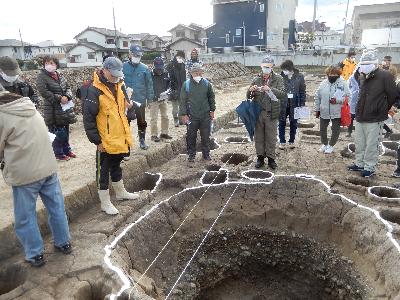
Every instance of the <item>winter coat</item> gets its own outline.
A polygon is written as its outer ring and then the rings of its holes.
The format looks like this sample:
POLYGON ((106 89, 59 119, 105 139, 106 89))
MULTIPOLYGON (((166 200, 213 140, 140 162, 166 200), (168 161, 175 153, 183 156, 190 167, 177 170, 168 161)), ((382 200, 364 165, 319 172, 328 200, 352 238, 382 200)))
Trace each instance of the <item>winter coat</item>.
POLYGON ((17 94, 22 96, 23 97, 29 97, 33 103, 37 106, 39 105, 39 98, 37 94, 36 94, 31 85, 24 81, 18 78, 15 82, 11 83, 10 83, 6 81, 0 76, 0 83, 5 89, 11 93, 17 94))
POLYGON ((353 75, 349 78, 348 83, 350 91, 351 96, 349 106, 350 104, 350 110, 351 114, 355 114, 357 104, 359 95, 359 83, 355 76, 355 73, 353 73, 353 75))
POLYGON ((124 79, 126 87, 133 88, 133 93, 131 99, 142 104, 145 104, 153 101, 154 97, 153 85, 151 73, 149 69, 145 64, 141 63, 137 64, 133 64, 130 62, 124 62, 123 67, 124 79))
POLYGON ((90 86, 84 108, 84 127, 88 138, 90 142, 96 145, 102 144, 105 150, 109 154, 119 154, 128 153, 130 145, 132 147, 132 137, 131 132, 125 112, 125 96, 122 90, 122 81, 112 86, 116 89, 112 91, 107 85, 106 80, 100 72, 94 74, 93 84, 90 86))
POLYGON ((396 101, 397 93, 397 88, 393 76, 387 71, 378 68, 367 76, 363 75, 360 75, 360 86, 359 99, 356 108, 356 122, 369 123, 385 121, 387 119, 388 111, 396 101))
POLYGON ((294 120, 294 107, 300 107, 305 105, 306 97, 306 86, 305 82, 304 77, 296 68, 290 80, 282 71, 281 75, 284 81, 285 87, 287 94, 292 94, 294 98, 285 97, 281 103, 280 111, 280 115, 279 120, 286 120, 286 114, 288 103, 290 108, 290 120, 294 120))
POLYGON ((9 93, 0 96, 0 161, 4 161, 2 173, 6 183, 13 186, 19 186, 29 184, 43 179, 57 172, 57 165, 48 133, 48 130, 42 117, 35 107, 30 98, 14 94, 9 93))
POLYGON ((70 87, 67 82, 64 76, 57 72, 58 76, 58 80, 56 80, 50 76, 50 75, 46 70, 42 69, 37 78, 37 88, 40 94, 44 99, 44 107, 43 109, 44 119, 48 127, 55 126, 64 126, 70 124, 70 123, 65 113, 62 109, 61 104, 61 100, 62 96, 66 96, 71 101, 73 97, 70 87))
POLYGON ((320 113, 320 117, 323 119, 334 119, 341 118, 341 111, 345 98, 346 97, 350 97, 350 91, 347 82, 341 77, 340 77, 332 84, 326 79, 321 83, 315 94, 315 111, 320 113), (331 104, 330 99, 336 97, 336 104, 331 104), (341 93, 341 97, 337 97, 337 92, 341 93))
POLYGON ((354 61, 353 63, 349 58, 346 58, 342 63, 342 75, 343 79, 347 81, 353 73, 357 65, 354 61))
POLYGON ((211 83, 203 79, 198 83, 192 79, 191 79, 183 85, 181 90, 180 97, 179 116, 187 115, 192 119, 199 120, 210 119, 210 111, 215 111, 216 107, 215 100, 215 95, 211 83), (189 81, 189 86, 187 91, 186 85, 189 81))
MULTIPOLYGON (((272 71, 268 84, 269 88, 270 86, 271 91, 276 97, 279 101, 272 101, 269 95, 261 91, 256 91, 252 93, 248 90, 247 93, 247 99, 253 98, 256 103, 260 105, 262 109, 267 111, 271 111, 271 119, 278 119, 280 115, 281 102, 285 101, 287 94, 284 83, 283 78, 279 75, 273 72, 272 71)), ((265 85, 264 79, 262 74, 257 77, 257 78, 253 80, 251 86, 256 85, 260 87, 265 85)))
POLYGON ((183 63, 179 64, 176 59, 175 57, 172 62, 168 65, 167 70, 170 76, 171 84, 171 101, 179 101, 180 97, 180 92, 182 88, 182 86, 186 80, 186 73, 185 64, 183 63))
POLYGON ((161 75, 155 74, 153 70, 152 75, 153 84, 154 94, 154 100, 157 101, 160 96, 160 94, 164 92, 169 89, 170 85, 170 80, 168 72, 164 71, 163 72, 161 75))

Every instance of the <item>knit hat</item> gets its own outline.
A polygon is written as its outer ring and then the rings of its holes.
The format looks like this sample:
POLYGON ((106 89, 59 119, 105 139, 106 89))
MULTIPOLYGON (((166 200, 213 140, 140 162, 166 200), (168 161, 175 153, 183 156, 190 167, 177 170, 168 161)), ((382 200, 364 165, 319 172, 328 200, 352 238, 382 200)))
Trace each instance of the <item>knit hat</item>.
POLYGON ((161 57, 156 57, 153 61, 154 68, 157 69, 164 69, 164 63, 161 57))
POLYGON ((137 56, 142 56, 143 54, 143 50, 141 46, 136 44, 132 45, 131 45, 129 50, 132 55, 137 56))
POLYGON ((199 63, 194 63, 190 69, 190 73, 197 72, 203 72, 203 69, 201 64, 199 63))
POLYGON ((378 64, 378 58, 376 54, 376 50, 364 50, 364 51, 360 59, 359 65, 371 64, 378 64))
POLYGON ((123 77, 124 75, 122 71, 123 67, 123 65, 121 61, 118 58, 114 57, 108 57, 103 63, 103 68, 109 70, 112 76, 115 77, 123 77))
POLYGON ((270 55, 266 55, 262 60, 262 62, 260 63, 265 64, 273 64, 274 66, 274 60, 270 55))
POLYGON ((8 56, 2 56, 4 57, 0 57, 0 70, 8 76, 13 76, 20 75, 23 73, 22 72, 19 67, 18 63, 15 59, 8 56))

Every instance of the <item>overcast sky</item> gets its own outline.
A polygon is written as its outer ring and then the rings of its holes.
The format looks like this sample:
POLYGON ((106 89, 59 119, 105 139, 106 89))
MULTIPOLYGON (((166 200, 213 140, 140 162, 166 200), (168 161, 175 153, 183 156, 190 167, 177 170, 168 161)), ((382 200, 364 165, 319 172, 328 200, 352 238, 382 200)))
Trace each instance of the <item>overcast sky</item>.
MULTIPOLYGON (((95 1, 73 0, 64 1, 44 0, 37 1, 29 0, 22 0, 18 1, 1 1, 0 39, 14 38, 19 39, 19 29, 21 29, 23 40, 27 42, 34 43, 50 39, 60 43, 74 42, 73 37, 89 26, 103 27, 113 29, 112 6, 112 1, 99 0, 95 1)), ((116 27, 124 33, 134 33, 147 32, 160 35, 168 35, 167 31, 179 23, 188 24, 192 22, 205 26, 213 24, 211 0, 125 0, 114 0, 116 20, 116 27)), ((318 0, 318 6, 317 19, 327 22, 327 26, 331 26, 335 29, 343 29, 347 0, 318 0)), ((298 22, 312 20, 314 0, 299 0, 296 16, 298 22)), ((377 3, 397 2, 400 0, 350 0, 348 19, 350 21, 354 5, 363 5, 377 3)))

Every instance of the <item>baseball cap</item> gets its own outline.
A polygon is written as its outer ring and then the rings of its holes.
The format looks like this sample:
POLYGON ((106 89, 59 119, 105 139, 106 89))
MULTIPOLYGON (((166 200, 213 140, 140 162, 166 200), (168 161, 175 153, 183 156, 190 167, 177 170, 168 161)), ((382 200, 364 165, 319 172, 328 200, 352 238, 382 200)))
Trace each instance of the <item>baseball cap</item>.
POLYGON ((143 50, 141 46, 136 44, 130 46, 130 50, 129 50, 131 54, 133 54, 135 56, 142 56, 143 54, 143 50))
POLYGON ((163 69, 164 67, 164 63, 161 57, 156 57, 153 61, 154 68, 157 69, 163 69))
POLYGON ((108 57, 103 63, 103 68, 109 70, 112 76, 115 77, 123 77, 123 71, 122 73, 123 66, 122 62, 117 58, 115 57, 108 57))
POLYGON ((2 56, 4 57, 0 57, 0 70, 8 76, 13 76, 20 75, 23 73, 22 72, 19 67, 18 63, 15 59, 8 56, 2 56))

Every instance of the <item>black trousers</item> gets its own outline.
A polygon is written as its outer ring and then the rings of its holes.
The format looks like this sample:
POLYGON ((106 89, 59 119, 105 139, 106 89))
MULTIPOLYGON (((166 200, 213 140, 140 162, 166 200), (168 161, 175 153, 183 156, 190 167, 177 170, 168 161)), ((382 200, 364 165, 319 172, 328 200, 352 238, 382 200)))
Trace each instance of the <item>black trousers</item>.
POLYGON ((109 187, 109 177, 111 176, 112 182, 119 182, 122 178, 122 170, 120 166, 121 161, 123 160, 124 154, 110 154, 103 152, 97 151, 96 156, 96 178, 97 186, 99 190, 107 190, 109 187))
POLYGON ((210 131, 211 121, 208 117, 208 119, 196 120, 190 120, 191 124, 187 125, 187 152, 190 157, 195 157, 196 153, 196 146, 197 134, 198 130, 200 131, 202 150, 203 157, 209 155, 210 151, 210 131))
POLYGON ((135 110, 137 122, 139 137, 144 137, 143 135, 145 134, 147 126, 147 124, 145 116, 145 112, 146 108, 145 104, 142 104, 140 107, 136 107, 135 110))
POLYGON ((329 145, 333 147, 337 143, 340 133, 340 129, 341 119, 339 118, 331 119, 324 119, 320 118, 320 125, 321 143, 324 145, 328 145, 327 128, 330 122, 332 122, 331 131, 332 129, 332 135, 329 142, 329 145))

